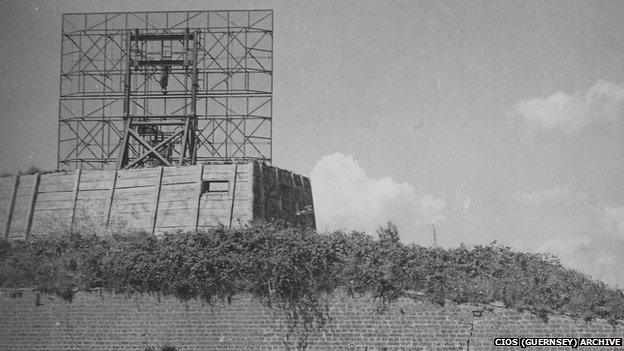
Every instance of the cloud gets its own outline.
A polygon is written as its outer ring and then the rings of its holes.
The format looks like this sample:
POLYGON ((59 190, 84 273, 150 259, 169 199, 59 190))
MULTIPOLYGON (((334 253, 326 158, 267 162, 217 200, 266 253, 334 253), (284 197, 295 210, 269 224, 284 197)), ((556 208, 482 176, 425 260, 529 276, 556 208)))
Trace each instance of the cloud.
POLYGON ((516 110, 532 128, 539 130, 555 130, 559 129, 570 135, 578 132, 591 123, 601 120, 614 120, 620 116, 624 109, 624 86, 609 82, 598 81, 595 85, 589 88, 584 94, 579 92, 571 95, 561 92, 556 93, 546 98, 535 98, 522 100, 515 106, 516 110))
POLYGON ((514 195, 514 198, 522 204, 530 206, 540 206, 546 203, 559 202, 566 198, 570 194, 569 185, 559 185, 556 186, 539 190, 527 192, 519 192, 514 195))
POLYGON ((375 229, 389 220, 393 221, 400 229, 402 237, 405 241, 416 241, 416 232, 421 231, 429 224, 435 224, 445 219, 443 212, 446 206, 445 201, 431 195, 417 196, 414 186, 405 182, 398 182, 389 177, 374 179, 367 176, 364 169, 350 156, 338 153, 325 156, 317 162, 311 174, 312 186, 318 226, 319 230, 333 230, 340 229, 366 231, 368 233, 374 233, 375 229))
POLYGON ((586 273, 609 284, 624 288, 624 255, 621 254, 624 250, 624 206, 618 207, 604 207, 602 211, 603 217, 603 224, 598 223, 592 232, 575 235, 564 236, 548 240, 538 247, 538 251, 555 254, 565 265, 586 273))
POLYGON ((619 207, 604 207, 605 218, 608 228, 612 230, 615 234, 624 239, 624 205, 619 207))
POLYGON ((611 285, 616 285, 623 289, 624 279, 624 255, 620 254, 624 251, 624 237, 615 235, 611 232, 599 230, 599 233, 587 233, 563 237, 547 241, 538 248, 538 251, 543 252, 551 253, 559 257, 562 263, 569 267, 588 274, 592 277, 603 281, 611 285))
POLYGON ((468 197, 465 201, 463 206, 464 208, 464 212, 468 212, 470 208, 472 200, 471 197, 468 197))

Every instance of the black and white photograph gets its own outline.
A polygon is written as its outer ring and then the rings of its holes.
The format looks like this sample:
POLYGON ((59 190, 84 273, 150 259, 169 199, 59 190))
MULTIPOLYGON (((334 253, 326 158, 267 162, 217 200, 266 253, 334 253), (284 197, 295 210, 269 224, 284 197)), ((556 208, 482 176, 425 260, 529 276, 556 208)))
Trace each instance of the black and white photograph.
POLYGON ((122 350, 145 351, 251 350, 346 350, 350 351, 431 350, 624 350, 624 2, 615 0, 414 0, 167 0, 0 0, 0 351, 122 350))

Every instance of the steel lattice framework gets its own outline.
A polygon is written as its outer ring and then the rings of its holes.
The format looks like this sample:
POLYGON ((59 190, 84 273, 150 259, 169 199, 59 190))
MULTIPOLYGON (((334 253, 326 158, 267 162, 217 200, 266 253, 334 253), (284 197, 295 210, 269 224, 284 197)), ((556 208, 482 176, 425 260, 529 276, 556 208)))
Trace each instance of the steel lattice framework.
POLYGON ((270 163, 272 156, 272 86, 273 10, 83 13, 63 14, 62 35, 58 149, 58 168, 63 169, 83 168, 104 169, 116 167, 120 169, 164 165, 183 165, 201 163, 258 160, 270 163))

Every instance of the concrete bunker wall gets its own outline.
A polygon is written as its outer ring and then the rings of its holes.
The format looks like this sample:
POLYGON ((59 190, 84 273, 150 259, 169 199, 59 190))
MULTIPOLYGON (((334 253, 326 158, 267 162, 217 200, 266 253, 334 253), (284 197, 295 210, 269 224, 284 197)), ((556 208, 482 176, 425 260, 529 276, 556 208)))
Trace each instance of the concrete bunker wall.
POLYGON ((305 218, 314 225, 312 198, 310 183, 307 178, 277 168, 256 163, 240 164, 217 164, 177 167, 162 167, 115 171, 86 170, 6 177, 0 177, 0 227, 5 238, 12 240, 24 239, 31 235, 41 235, 51 228, 70 225, 91 225, 115 227, 125 225, 154 232, 201 229, 220 225, 237 226, 245 223, 252 219, 283 219, 293 224, 301 222, 300 218, 305 218))

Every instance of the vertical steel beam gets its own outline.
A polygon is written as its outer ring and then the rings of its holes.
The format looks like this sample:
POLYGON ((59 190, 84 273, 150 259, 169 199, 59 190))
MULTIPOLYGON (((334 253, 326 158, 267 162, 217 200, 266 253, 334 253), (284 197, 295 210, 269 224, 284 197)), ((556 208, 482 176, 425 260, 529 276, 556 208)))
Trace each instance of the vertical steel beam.
POLYGON ((128 158, 129 138, 129 132, 131 120, 130 111, 131 75, 131 66, 132 62, 131 55, 131 31, 126 29, 126 61, 124 87, 123 114, 124 124, 123 135, 120 141, 120 145, 116 168, 119 170, 123 168, 127 162, 128 158))

